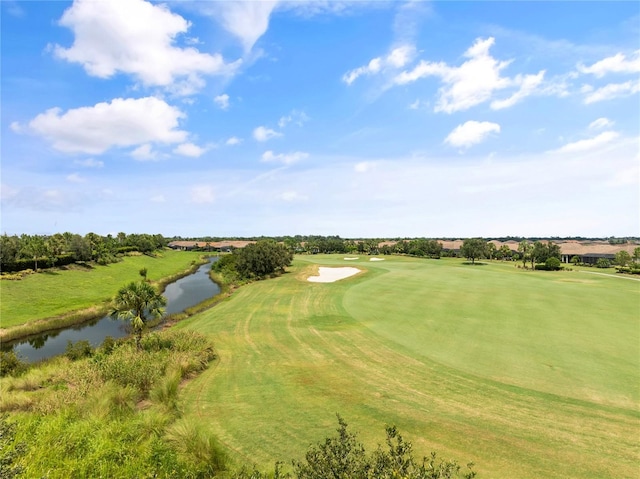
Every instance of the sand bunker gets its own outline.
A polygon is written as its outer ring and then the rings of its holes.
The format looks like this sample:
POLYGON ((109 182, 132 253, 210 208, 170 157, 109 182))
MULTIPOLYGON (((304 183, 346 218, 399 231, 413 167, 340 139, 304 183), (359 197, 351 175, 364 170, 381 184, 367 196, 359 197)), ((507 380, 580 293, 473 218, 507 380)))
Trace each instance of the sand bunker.
POLYGON ((370 258, 370 261, 384 261, 384 258, 379 258, 373 257, 375 258, 370 258))
POLYGON ((346 257, 342 259, 349 261, 352 260, 357 260, 360 258, 358 257, 346 257))
POLYGON ((339 267, 335 268, 327 267, 319 267, 319 276, 312 276, 307 279, 311 282, 322 283, 328 283, 337 281, 354 275, 360 272, 361 270, 357 268, 351 267, 339 267))

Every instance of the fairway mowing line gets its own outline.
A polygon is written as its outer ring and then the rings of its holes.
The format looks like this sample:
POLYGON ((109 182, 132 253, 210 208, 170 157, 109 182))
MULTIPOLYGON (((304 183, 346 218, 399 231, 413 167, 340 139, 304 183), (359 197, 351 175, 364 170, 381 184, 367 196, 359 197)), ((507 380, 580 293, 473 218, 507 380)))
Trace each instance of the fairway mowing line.
POLYGON ((261 355, 262 354, 258 347, 253 341, 251 337, 250 330, 250 324, 253 317, 257 309, 254 309, 247 317, 243 324, 243 336, 245 340, 257 354, 261 355))
POLYGON ((625 279, 635 281, 640 281, 640 278, 629 277, 625 276, 609 274, 605 273, 594 272, 586 271, 577 271, 580 273, 591 274, 604 276, 621 279, 625 279))

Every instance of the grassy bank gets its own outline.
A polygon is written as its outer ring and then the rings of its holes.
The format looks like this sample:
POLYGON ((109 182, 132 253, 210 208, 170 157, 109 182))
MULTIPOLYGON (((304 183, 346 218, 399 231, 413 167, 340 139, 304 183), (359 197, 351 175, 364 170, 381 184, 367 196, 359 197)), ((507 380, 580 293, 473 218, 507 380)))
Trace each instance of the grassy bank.
POLYGON ((25 445, 24 451, 16 455, 13 463, 23 470, 24 477, 66 478, 71 477, 210 477, 223 467, 225 460, 213 438, 202 431, 199 425, 183 418, 178 405, 180 386, 206 368, 215 357, 212 343, 204 336, 191 332, 164 332, 147 335, 143 338, 143 351, 138 351, 133 341, 122 341, 98 350, 90 357, 74 361, 62 356, 31 369, 22 376, 0 378, 0 412, 9 414, 8 420, 16 425, 14 442, 25 445))
POLYGON ((0 281, 1 294, 0 309, 1 325, 0 336, 1 340, 8 340, 51 329, 55 329, 79 323, 103 314, 107 311, 109 302, 119 288, 128 282, 140 279, 139 270, 145 267, 148 271, 148 279, 162 286, 188 273, 200 260, 200 253, 165 250, 158 257, 142 256, 127 256, 119 263, 88 268, 75 268, 64 270, 47 270, 37 274, 28 275, 19 281, 0 281))
POLYGON ((212 433, 242 461, 252 461, 265 468, 275 460, 299 454, 301 444, 310 444, 333 424, 335 411, 340 413, 372 448, 384 424, 396 424, 422 455, 434 450, 461 461, 473 460, 480 477, 559 478, 636 477, 640 451, 636 436, 640 426, 638 381, 640 368, 638 353, 640 282, 573 271, 561 272, 523 271, 508 263, 470 266, 457 259, 430 260, 390 257, 381 262, 345 261, 341 256, 299 256, 289 274, 241 287, 229 300, 176 326, 211 334, 216 340, 221 360, 215 370, 208 370, 186 388, 185 407, 189 417, 209 426, 212 433), (358 266, 366 273, 332 284, 312 284, 305 280, 318 266, 358 266))

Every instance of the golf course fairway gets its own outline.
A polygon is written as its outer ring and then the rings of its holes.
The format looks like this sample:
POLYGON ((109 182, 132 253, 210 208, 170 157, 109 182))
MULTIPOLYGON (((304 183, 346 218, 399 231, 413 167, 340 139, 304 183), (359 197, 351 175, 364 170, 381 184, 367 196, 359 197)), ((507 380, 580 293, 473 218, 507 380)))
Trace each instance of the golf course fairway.
POLYGON ((211 334, 220 359, 196 379, 186 385, 182 393, 184 413, 206 427, 239 463, 256 464, 260 469, 272 468, 275 461, 302 458, 308 446, 335 432, 338 412, 370 451, 384 441, 384 425, 396 425, 403 436, 412 442, 417 457, 436 451, 441 457, 474 464, 479 478, 638 478, 640 453, 640 281, 573 271, 524 271, 511 262, 470 265, 459 259, 432 260, 392 256, 373 262, 366 255, 347 261, 340 255, 297 256, 289 272, 279 277, 241 287, 225 302, 176 326, 211 334), (317 274, 319 267, 357 267, 362 273, 330 283, 312 283, 306 279, 317 274))

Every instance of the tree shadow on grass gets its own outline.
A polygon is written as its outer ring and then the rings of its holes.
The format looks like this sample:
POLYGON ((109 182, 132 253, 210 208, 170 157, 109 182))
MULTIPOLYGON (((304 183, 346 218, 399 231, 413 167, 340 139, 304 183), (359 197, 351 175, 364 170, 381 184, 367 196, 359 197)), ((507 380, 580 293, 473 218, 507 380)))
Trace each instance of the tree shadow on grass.
POLYGON ((461 263, 465 265, 476 266, 484 266, 488 265, 488 263, 476 262, 475 263, 468 261, 461 263))

